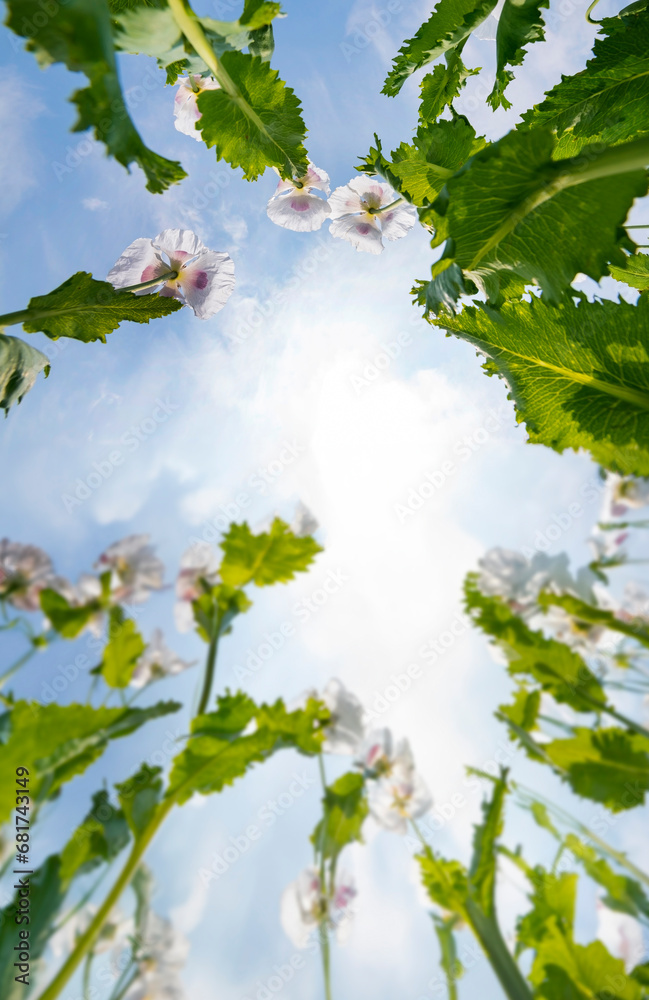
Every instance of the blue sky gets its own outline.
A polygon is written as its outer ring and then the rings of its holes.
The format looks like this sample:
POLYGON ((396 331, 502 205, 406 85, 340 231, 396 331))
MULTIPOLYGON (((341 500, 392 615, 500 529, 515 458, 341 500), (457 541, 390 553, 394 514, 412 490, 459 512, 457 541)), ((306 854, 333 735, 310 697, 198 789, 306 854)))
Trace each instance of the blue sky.
MULTIPOLYGON (((292 697, 337 675, 370 706, 411 662, 423 666, 423 676, 380 719, 409 738, 438 806, 463 793, 466 802, 439 832, 439 846, 466 859, 481 796, 464 785, 464 765, 489 762, 506 738, 491 714, 509 686, 478 636, 465 631, 435 665, 421 657, 421 647, 449 628, 459 612, 461 580, 490 545, 532 549, 544 540, 549 525, 568 524, 548 550, 567 549, 579 565, 588 558, 585 539, 598 514, 597 470, 586 457, 527 446, 502 383, 485 378, 473 350, 426 326, 409 303, 412 280, 426 276, 432 259, 424 231, 417 229, 377 257, 360 254, 327 232, 295 234, 274 226, 265 215, 275 176, 248 185, 203 146, 173 129, 173 94, 151 60, 127 57, 119 65, 134 120, 152 149, 182 162, 190 177, 163 196, 149 195, 137 167, 129 175, 86 136, 68 133, 75 115, 66 98, 82 82, 58 66, 44 72, 4 33, 0 73, 3 185, 0 191, 0 279, 5 313, 83 269, 102 279, 128 243, 170 227, 193 228, 209 247, 232 254, 238 285, 226 308, 211 321, 199 322, 188 309, 146 326, 124 324, 103 346, 30 337, 52 360, 52 369, 3 424, 2 534, 50 551, 60 572, 76 579, 113 540, 135 532, 150 532, 173 580, 181 552, 225 511, 256 524, 276 512, 289 519, 300 498, 315 512, 324 549, 311 573, 286 586, 254 593, 254 607, 223 645, 217 682, 234 687, 252 651, 288 621, 296 633, 245 685, 255 698, 292 697), (65 501, 117 448, 125 457, 78 506, 65 501), (331 572, 344 580, 325 605, 306 619, 299 609, 331 572), (428 476, 445 480, 411 517, 398 512, 428 476), (361 387, 358 380, 394 342, 392 363, 361 387), (583 513, 565 522, 565 511, 576 501, 583 513)), ((295 951, 277 922, 281 890, 310 859, 308 836, 317 819, 318 789, 314 783, 220 879, 204 888, 198 873, 299 776, 315 777, 315 765, 286 753, 219 797, 176 813, 150 852, 160 912, 173 914, 193 942, 185 981, 192 1000, 249 1000, 295 951)), ((274 65, 302 99, 311 159, 330 173, 333 187, 347 182, 378 131, 388 149, 409 138, 416 121, 418 78, 409 81, 396 101, 379 95, 390 58, 430 11, 422 2, 286 3, 287 18, 277 23, 274 65)), ((371 830, 367 846, 349 853, 360 890, 358 912, 350 943, 334 952, 335 997, 428 998, 438 959, 429 918, 416 887, 408 849, 396 837, 371 830)), ((500 135, 562 74, 582 68, 594 35, 578 4, 564 0, 552 8, 548 43, 534 47, 511 90, 512 112, 492 114, 483 104, 493 76, 494 42, 471 40, 465 61, 485 70, 469 80, 460 107, 490 139, 500 135)), ((105 775, 123 778, 186 728, 188 711, 118 743, 50 809, 35 839, 42 857, 63 843, 105 775)), ((16 685, 17 694, 38 697, 76 654, 94 654, 85 638, 37 657, 16 685)), ((142 608, 142 630, 163 625, 170 644, 189 660, 205 655, 198 638, 174 634, 170 590, 142 608)), ((312 957, 282 993, 296 1000, 319 995, 319 964, 312 957)), ((500 995, 483 961, 468 972, 462 996, 488 999, 500 995)), ((508 927, 525 902, 519 882, 507 871, 500 906, 508 927)), ((197 670, 161 687, 159 694, 192 702, 197 670)), ((560 795, 544 773, 516 758, 517 774, 560 795)), ((584 936, 593 935, 592 895, 580 899, 584 936)), ((512 808, 510 844, 532 833, 512 808)), ((85 681, 78 677, 61 696, 62 702, 85 696, 85 681)), ((226 5, 195 3, 200 13, 228 17, 226 5)), ((640 838, 629 820, 628 845, 640 838)), ((345 764, 331 760, 332 775, 345 764)))

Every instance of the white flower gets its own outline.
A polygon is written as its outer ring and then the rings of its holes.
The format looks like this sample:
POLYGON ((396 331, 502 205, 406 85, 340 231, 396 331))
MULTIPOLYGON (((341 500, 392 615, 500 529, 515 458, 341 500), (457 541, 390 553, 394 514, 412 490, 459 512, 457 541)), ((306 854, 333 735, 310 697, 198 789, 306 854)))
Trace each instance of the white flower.
POLYGON ((363 716, 363 707, 358 698, 346 689, 342 682, 336 679, 331 679, 324 689, 321 698, 331 713, 331 717, 325 729, 325 738, 322 745, 323 752, 335 754, 353 754, 358 751, 364 737, 363 716))
MULTIPOLYGON (((92 903, 88 903, 68 917, 51 936, 49 942, 53 956, 58 959, 66 957, 74 948, 78 937, 86 931, 97 911, 97 907, 92 903)), ((126 917, 119 908, 115 906, 104 924, 93 946, 93 950, 97 955, 112 949, 121 952, 128 943, 134 932, 134 923, 132 917, 126 917)))
POLYGON ((352 913, 351 905, 356 895, 356 890, 351 879, 343 873, 337 873, 333 892, 329 893, 322 888, 320 876, 316 868, 310 867, 301 872, 297 879, 286 887, 282 896, 280 911, 280 918, 284 930, 294 945, 299 948, 307 948, 312 933, 324 922, 328 928, 335 928, 339 940, 343 937, 351 919, 352 913))
POLYGON ((201 113, 198 108, 197 101, 199 94, 207 90, 220 89, 217 81, 210 77, 202 77, 197 74, 177 79, 178 87, 174 101, 174 108, 175 128, 179 131, 194 138, 198 141, 202 140, 200 129, 196 129, 196 123, 201 117, 201 113))
POLYGON ((637 619, 645 619, 649 618, 649 594, 643 586, 634 582, 629 582, 625 586, 621 607, 617 610, 617 615, 621 620, 626 621, 637 619))
POLYGON ((56 582, 66 583, 56 579, 50 557, 41 549, 32 545, 23 545, 6 539, 0 540, 0 597, 3 597, 19 610, 34 611, 40 608, 40 591, 47 587, 51 587, 56 582))
POLYGON ((313 535, 319 526, 318 522, 308 507, 300 500, 296 508, 293 521, 290 526, 292 533, 298 537, 305 537, 313 535))
POLYGON ((194 621, 192 602, 204 593, 203 581, 210 586, 220 583, 219 568, 219 563, 214 549, 207 542, 199 542, 187 549, 181 558, 180 569, 176 583, 176 595, 178 599, 174 609, 174 617, 177 629, 181 632, 189 631, 193 627, 194 621))
POLYGON ((194 664, 183 660, 165 644, 162 630, 156 628, 153 632, 151 641, 136 663, 130 683, 133 687, 140 688, 154 680, 178 674, 194 664))
POLYGON ((139 968, 139 977, 127 993, 125 1000, 183 1000, 184 994, 179 974, 185 962, 189 948, 189 942, 173 926, 171 922, 150 911, 147 915, 137 957, 139 968))
POLYGON ((568 569, 568 555, 564 553, 550 557, 544 553, 536 552, 530 561, 521 553, 497 547, 488 551, 478 563, 480 570, 478 585, 481 592, 487 596, 498 596, 505 600, 515 611, 524 611, 535 605, 540 591, 549 590, 558 593, 575 590, 576 584, 568 569))
POLYGON ((387 183, 363 176, 352 179, 348 184, 335 189, 329 200, 332 222, 330 230, 332 236, 348 240, 359 251, 380 254, 383 249, 383 237, 389 240, 401 239, 413 226, 417 218, 416 208, 401 201, 388 211, 380 211, 400 198, 387 183))
POLYGON ((627 973, 644 960, 645 952, 642 928, 638 921, 630 915, 611 910, 598 899, 597 904, 597 936, 603 943, 612 955, 622 959, 627 973))
POLYGON ((332 209, 327 201, 314 192, 321 191, 328 195, 330 190, 328 174, 310 162, 305 176, 292 180, 280 180, 276 190, 267 205, 267 216, 276 224, 294 231, 314 231, 320 228, 332 209))
POLYGON ((638 509, 649 504, 649 477, 622 476, 609 472, 606 477, 603 503, 600 520, 606 522, 622 517, 631 509, 638 509))
POLYGON ((207 319, 219 312, 231 295, 235 285, 234 264, 228 254, 209 250, 191 230, 166 229, 154 239, 142 238, 136 240, 128 246, 108 274, 108 279, 115 288, 126 288, 146 282, 170 272, 176 272, 176 277, 166 279, 159 284, 135 292, 142 295, 159 290, 161 295, 176 297, 191 307, 198 318, 207 319), (168 262, 160 255, 165 253, 168 262))
MULTIPOLYGON (((397 756, 393 750, 393 739, 391 731, 387 727, 368 732, 355 763, 374 778, 389 772, 397 756)), ((399 746, 399 750, 409 748, 402 742, 399 746)))
POLYGON ((94 566, 102 573, 110 571, 111 597, 118 603, 142 603, 147 599, 151 591, 161 589, 163 585, 164 566, 154 553, 154 547, 149 544, 149 534, 129 536, 111 545, 99 558, 94 566))
POLYGON ((626 554, 623 550, 623 546, 628 537, 628 532, 623 532, 607 530, 603 530, 596 528, 592 532, 588 540, 593 551, 596 562, 615 560, 621 561, 626 558, 626 554))
POLYGON ((369 804, 371 813, 379 824, 388 830, 406 835, 408 827, 408 820, 418 818, 427 812, 432 804, 432 797, 423 779, 415 769, 412 753, 407 740, 401 740, 392 756, 390 730, 379 730, 373 735, 372 749, 366 751, 364 762, 366 769, 376 776, 369 786, 369 804))

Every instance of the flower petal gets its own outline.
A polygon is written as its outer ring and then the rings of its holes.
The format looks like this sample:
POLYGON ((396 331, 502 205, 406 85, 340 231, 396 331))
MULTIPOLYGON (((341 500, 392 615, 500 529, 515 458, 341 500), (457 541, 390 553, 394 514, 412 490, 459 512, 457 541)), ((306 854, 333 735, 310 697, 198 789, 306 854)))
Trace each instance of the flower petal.
POLYGON ((207 246, 191 230, 179 229, 166 229, 151 241, 154 248, 167 254, 170 259, 176 256, 179 251, 193 257, 207 250, 207 246))
MULTIPOLYGON (((154 247, 153 241, 147 238, 139 238, 128 246, 108 273, 107 280, 116 288, 123 288, 149 280, 157 274, 165 273, 169 269, 154 247)), ((143 290, 135 294, 145 294, 155 290, 155 285, 150 288, 143 290)))
POLYGON ((320 228, 331 210, 327 202, 318 196, 298 191, 294 189, 285 194, 275 196, 268 202, 267 211, 268 216, 275 224, 294 231, 314 231, 320 228))
POLYGON ((365 215, 347 215, 333 220, 330 230, 331 236, 348 240, 357 250, 379 255, 383 250, 381 235, 376 219, 365 215))
POLYGON ((200 130, 196 128, 196 123, 201 119, 201 113, 198 108, 197 101, 199 94, 206 90, 218 89, 219 85, 215 79, 209 77, 203 78, 198 75, 193 75, 194 83, 200 88, 197 94, 192 87, 189 77, 179 78, 178 87, 174 101, 174 107, 175 129, 199 141, 203 140, 200 130))
POLYGON ((406 204, 400 204, 390 211, 381 213, 380 219, 382 234, 387 240, 396 240, 405 236, 414 225, 417 218, 417 212, 413 205, 406 204))
POLYGON ((352 188, 353 180, 348 184, 336 188, 329 198, 332 219, 337 219, 349 214, 363 211, 363 207, 360 194, 352 188))
POLYGON ((193 261, 183 267, 178 280, 188 305, 192 308, 196 316, 202 319, 208 319, 221 310, 234 290, 235 282, 235 272, 234 263, 228 254, 209 250, 201 254, 193 261))

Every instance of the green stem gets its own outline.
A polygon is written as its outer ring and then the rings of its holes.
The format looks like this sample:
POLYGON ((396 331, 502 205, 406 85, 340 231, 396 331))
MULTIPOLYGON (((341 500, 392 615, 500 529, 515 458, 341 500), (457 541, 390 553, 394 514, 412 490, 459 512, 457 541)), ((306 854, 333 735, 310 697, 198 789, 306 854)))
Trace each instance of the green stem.
POLYGON ((197 711, 197 715, 202 715, 206 710, 209 700, 213 682, 220 632, 220 624, 218 621, 214 623, 214 630, 210 642, 206 663, 202 692, 197 711))
POLYGON ((155 286, 169 280, 172 280, 178 277, 178 272, 173 269, 158 276, 141 283, 117 289, 119 292, 134 292, 155 286))
MULTIPOLYGON (((385 206, 379 208, 373 209, 369 209, 369 214, 376 215, 386 212, 398 205, 405 202, 406 199, 403 197, 399 197, 391 203, 385 206)), ((449 171, 449 176, 451 176, 453 172, 449 171)))
POLYGON ((290 159, 282 147, 268 130, 266 125, 249 104, 216 55, 199 21, 186 0, 168 0, 168 5, 174 19, 183 34, 206 64, 221 87, 244 114, 266 138, 272 144, 281 152, 282 157, 290 166, 293 176, 299 177, 304 173, 290 159))
POLYGON ((24 665, 36 652, 36 647, 33 647, 25 653, 9 668, 0 676, 0 689, 4 684, 4 683, 24 665))
POLYGON ((495 919, 486 916, 472 899, 468 898, 465 904, 467 916, 472 929, 488 959, 509 1000, 532 1000, 532 993, 519 968, 508 949, 495 919))
POLYGON ((91 995, 90 992, 91 972, 94 953, 91 949, 86 956, 84 967, 82 985, 82 1000, 90 1000, 91 995))
POLYGON ((322 959, 324 984, 325 1000, 332 1000, 330 966, 330 945, 326 919, 320 923, 319 928, 320 944, 322 959))
POLYGON ((600 0, 592 0, 587 10, 585 15, 586 19, 590 24, 597 25, 603 22, 594 19, 590 16, 592 11, 599 1, 600 0))

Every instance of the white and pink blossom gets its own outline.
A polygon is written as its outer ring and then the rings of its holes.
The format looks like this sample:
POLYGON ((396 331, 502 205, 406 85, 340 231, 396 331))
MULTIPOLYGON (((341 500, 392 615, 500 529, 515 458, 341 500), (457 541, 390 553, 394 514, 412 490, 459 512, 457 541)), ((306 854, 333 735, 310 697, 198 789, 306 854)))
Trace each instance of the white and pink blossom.
POLYGON ((157 628, 153 631, 151 641, 137 661, 130 682, 131 686, 140 688, 155 680, 178 674, 194 664, 185 661, 168 647, 164 641, 162 630, 157 628))
POLYGON ((281 179, 267 206, 268 217, 276 224, 290 230, 304 232, 318 230, 332 210, 326 199, 320 196, 317 192, 322 192, 325 196, 330 193, 329 175, 309 161, 309 165, 306 174, 299 178, 292 180, 281 179))
POLYGON ((384 248, 383 239, 396 240, 404 237, 414 225, 417 218, 416 208, 406 202, 386 183, 363 175, 351 180, 348 184, 337 188, 329 199, 332 222, 330 230, 332 236, 347 240, 359 251, 380 254, 384 248))
POLYGON ((219 563, 215 550, 206 542, 198 542, 187 549, 181 558, 180 568, 175 587, 177 601, 174 608, 174 617, 177 629, 181 632, 186 632, 191 630, 194 624, 192 602, 198 599, 205 591, 204 585, 213 586, 220 582, 219 563))
POLYGON ((612 910, 601 901, 597 900, 597 936, 603 943, 611 954, 618 958, 622 959, 627 973, 637 965, 642 963, 646 958, 642 928, 638 921, 631 915, 612 910))
POLYGON ((160 282, 145 289, 136 289, 136 295, 157 291, 162 295, 175 297, 191 307, 198 319, 208 319, 220 311, 232 293, 235 284, 234 263, 227 253, 209 250, 191 230, 167 229, 153 239, 139 238, 128 246, 108 274, 108 279, 116 289, 128 289, 160 277, 160 282))
POLYGON ((153 590, 159 590, 163 587, 164 566, 160 559, 155 555, 154 548, 149 542, 150 535, 130 535, 110 546, 98 557, 95 567, 100 573, 110 572, 110 592, 111 600, 117 603, 143 603, 153 590))
POLYGON ((19 610, 34 611, 40 609, 40 592, 56 582, 65 583, 56 577, 50 557, 39 547, 32 545, 25 545, 5 539, 0 540, 0 596, 19 610))
POLYGON ((178 78, 178 87, 174 100, 174 107, 175 129, 197 140, 202 141, 201 131, 195 127, 202 116, 197 103, 199 95, 207 90, 219 89, 219 83, 212 77, 203 77, 198 74, 194 74, 189 76, 178 78))
POLYGON ((322 693, 321 698, 331 713, 330 719, 325 730, 325 738, 322 745, 323 752, 335 754, 354 754, 358 752, 364 737, 363 714, 363 706, 357 697, 345 688, 341 681, 332 678, 327 684, 322 693))
POLYGON ((297 879, 288 885, 282 896, 280 911, 281 922, 284 930, 294 945, 299 948, 307 947, 313 933, 322 925, 329 929, 335 929, 337 938, 341 940, 345 935, 352 917, 352 905, 357 893, 352 879, 344 873, 338 872, 332 892, 323 887, 318 869, 310 867, 300 873, 297 879))
POLYGON ((403 738, 394 748, 391 730, 384 728, 372 732, 368 735, 357 763, 365 772, 369 779, 369 804, 372 815, 379 824, 390 831, 406 834, 409 820, 415 819, 427 812, 432 804, 432 797, 423 779, 416 770, 412 753, 408 740, 403 738))

